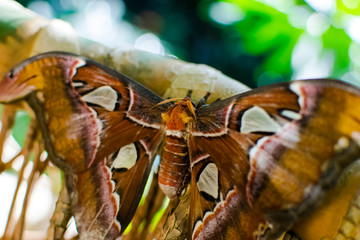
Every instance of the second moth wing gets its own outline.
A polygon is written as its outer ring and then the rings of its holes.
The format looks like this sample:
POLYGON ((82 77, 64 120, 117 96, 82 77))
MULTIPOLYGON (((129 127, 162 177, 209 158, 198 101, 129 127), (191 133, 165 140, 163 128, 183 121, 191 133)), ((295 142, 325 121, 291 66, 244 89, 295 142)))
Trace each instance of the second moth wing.
POLYGON ((268 231, 264 238, 271 239, 278 236, 292 224, 318 204, 324 194, 337 180, 344 168, 360 157, 359 139, 360 129, 360 90, 354 86, 335 80, 302 80, 262 87, 204 107, 196 111, 197 119, 196 128, 192 133, 195 142, 202 151, 210 155, 220 172, 227 176, 246 197, 249 204, 254 210, 262 212, 266 220, 273 225, 272 231, 268 231))

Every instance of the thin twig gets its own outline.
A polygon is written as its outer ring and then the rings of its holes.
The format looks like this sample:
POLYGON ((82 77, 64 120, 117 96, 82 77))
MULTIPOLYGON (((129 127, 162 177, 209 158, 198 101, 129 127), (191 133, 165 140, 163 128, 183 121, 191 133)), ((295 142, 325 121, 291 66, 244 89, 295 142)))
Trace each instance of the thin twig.
POLYGON ((9 239, 11 237, 9 237, 12 225, 13 219, 13 214, 15 207, 16 201, 18 196, 20 185, 21 185, 25 169, 29 160, 29 156, 24 157, 24 161, 22 166, 18 174, 18 179, 17 184, 11 206, 7 221, 6 227, 5 228, 4 235, 3 235, 5 239, 9 239))
POLYGON ((40 158, 42 151, 38 142, 37 141, 35 145, 34 143, 34 149, 35 155, 33 163, 33 167, 30 175, 27 181, 27 187, 23 203, 23 205, 21 213, 19 220, 15 229, 15 238, 13 236, 13 239, 21 239, 25 228, 25 222, 27 209, 29 202, 31 194, 34 188, 34 186, 41 173, 38 168, 43 166, 40 162, 40 158))
POLYGON ((15 121, 16 108, 15 107, 10 105, 8 106, 4 105, 2 114, 1 123, 2 125, 0 133, 0 173, 6 170, 7 170, 9 165, 3 162, 2 157, 5 142, 15 121))
MULTIPOLYGON (((17 199, 20 187, 23 180, 24 174, 25 169, 29 161, 31 152, 32 152, 34 146, 34 142, 36 141, 38 135, 38 130, 36 130, 36 121, 32 120, 29 126, 26 138, 24 144, 24 146, 21 152, 24 157, 24 160, 21 168, 18 174, 18 179, 17 184, 12 202, 5 229, 3 237, 5 239, 9 239, 11 235, 10 234, 14 224, 16 223, 13 223, 13 217, 15 206, 17 199)), ((29 183, 28 186, 29 188, 29 183)))

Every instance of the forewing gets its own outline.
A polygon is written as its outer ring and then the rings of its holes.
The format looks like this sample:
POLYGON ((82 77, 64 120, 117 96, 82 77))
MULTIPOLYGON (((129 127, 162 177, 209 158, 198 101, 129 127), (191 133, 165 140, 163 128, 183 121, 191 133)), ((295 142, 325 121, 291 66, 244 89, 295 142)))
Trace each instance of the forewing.
POLYGON ((98 150, 97 157, 101 159, 111 153, 117 151, 120 147, 136 141, 148 136, 154 136, 162 128, 161 121, 162 123, 161 113, 165 111, 167 107, 166 104, 155 107, 162 99, 154 93, 138 84, 125 76, 95 62, 87 61, 83 67, 78 68, 76 73, 73 78, 74 89, 81 96, 83 101, 93 110, 98 119, 98 127, 101 128, 100 140, 101 144, 98 150))
POLYGON ((335 183, 344 168, 360 156, 359 146, 360 118, 360 92, 358 88, 336 80, 309 80, 307 81, 296 81, 263 87, 210 105, 206 107, 198 109, 196 113, 198 120, 196 124, 196 130, 192 133, 196 142, 201 150, 211 155, 216 166, 235 183, 241 193, 246 192, 249 204, 254 208, 264 212, 266 218, 273 223, 278 223, 272 233, 268 233, 269 238, 273 237, 310 210, 318 203, 325 191, 335 183))
POLYGON ((139 202, 154 157, 162 140, 161 114, 167 105, 153 106, 163 100, 155 94, 123 75, 101 65, 74 55, 65 53, 46 53, 27 60, 16 67, 0 82, 0 102, 10 102, 25 98, 34 111, 42 131, 46 147, 50 157, 56 165, 64 171, 67 187, 72 199, 72 205, 79 232, 81 238, 113 239, 117 237, 123 231, 130 221, 139 202))

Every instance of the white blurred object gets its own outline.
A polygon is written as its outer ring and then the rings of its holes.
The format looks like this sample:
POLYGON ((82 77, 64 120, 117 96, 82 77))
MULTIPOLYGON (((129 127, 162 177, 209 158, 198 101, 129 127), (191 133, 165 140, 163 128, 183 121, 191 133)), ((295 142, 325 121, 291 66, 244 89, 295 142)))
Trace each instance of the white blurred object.
POLYGON ((165 54, 165 50, 159 38, 155 35, 150 33, 146 33, 138 37, 135 42, 134 45, 135 48, 141 50, 156 54, 164 56, 163 55, 165 54))

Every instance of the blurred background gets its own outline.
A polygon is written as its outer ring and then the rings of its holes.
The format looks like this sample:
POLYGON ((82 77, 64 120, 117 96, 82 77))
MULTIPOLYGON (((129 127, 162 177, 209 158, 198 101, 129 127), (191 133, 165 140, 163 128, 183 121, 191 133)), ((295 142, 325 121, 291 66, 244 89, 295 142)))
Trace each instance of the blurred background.
POLYGON ((48 18, 60 18, 70 22, 81 35, 110 46, 129 44, 141 49, 155 53, 175 56, 186 61, 208 64, 253 88, 257 86, 293 79, 327 77, 338 78, 360 84, 360 0, 231 0, 225 1, 203 0, 63 0, 32 1, 21 0, 21 4, 48 18))
MULTIPOLYGON (((19 3, 47 18, 59 18, 70 22, 78 33, 85 37, 112 47, 127 45, 157 54, 173 56, 190 62, 207 64, 238 80, 252 88, 273 83, 298 79, 328 77, 341 79, 360 86, 360 0, 232 0, 224 1, 202 0, 55 0, 20 0, 19 3)), ((27 224, 30 228, 46 230, 55 204, 60 185, 54 187, 54 182, 49 179, 50 172, 41 176, 35 188, 29 204, 29 212, 27 216, 27 224)), ((0 220, 0 235, 2 235, 12 198, 16 183, 16 176, 10 172, 1 174, 0 185, 7 194, 1 197, 0 220)), ((31 120, 24 112, 19 112, 17 118, 13 135, 9 140, 5 161, 20 151, 24 141, 24 130, 31 120)), ((25 179, 30 173, 31 165, 25 174, 25 179)), ((19 206, 15 213, 19 216, 19 206)), ((31 239, 41 239, 41 237, 34 237, 31 239)), ((13 167, 17 170, 16 163, 13 167)))

